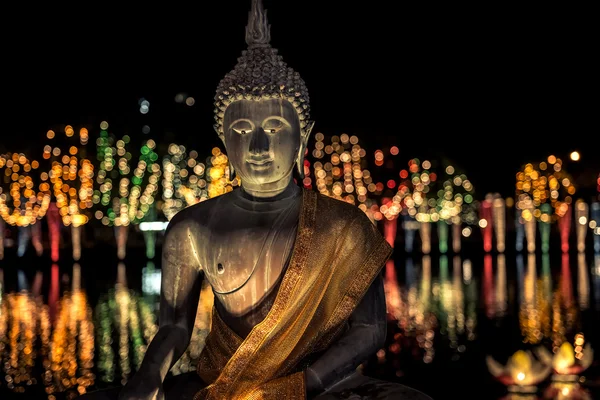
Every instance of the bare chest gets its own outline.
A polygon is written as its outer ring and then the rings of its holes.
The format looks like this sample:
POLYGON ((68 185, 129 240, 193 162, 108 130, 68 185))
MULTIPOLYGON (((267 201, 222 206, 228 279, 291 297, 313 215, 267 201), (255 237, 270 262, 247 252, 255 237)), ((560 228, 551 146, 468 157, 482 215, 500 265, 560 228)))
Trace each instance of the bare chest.
POLYGON ((223 307, 232 315, 243 315, 249 312, 267 296, 278 282, 291 253, 296 235, 298 213, 291 208, 280 212, 254 213, 243 210, 236 210, 217 218, 212 218, 209 224, 210 237, 204 243, 202 267, 215 295, 223 307))

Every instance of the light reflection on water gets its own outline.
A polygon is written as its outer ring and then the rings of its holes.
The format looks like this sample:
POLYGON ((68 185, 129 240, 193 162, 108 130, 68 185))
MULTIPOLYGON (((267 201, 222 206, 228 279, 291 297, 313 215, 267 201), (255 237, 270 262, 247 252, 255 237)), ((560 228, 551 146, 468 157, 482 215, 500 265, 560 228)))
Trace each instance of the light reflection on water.
MULTIPOLYGON (((505 398, 507 389, 500 379, 495 379, 487 368, 486 357, 490 356, 503 364, 518 350, 531 350, 544 348, 554 354, 565 341, 573 345, 575 359, 584 359, 582 348, 588 344, 593 348, 600 337, 596 326, 600 309, 600 257, 588 257, 584 254, 545 255, 540 254, 496 255, 486 254, 480 262, 455 256, 425 256, 419 259, 410 258, 388 262, 385 269, 389 324, 387 347, 378 353, 378 362, 367 365, 367 371, 417 387, 434 397, 473 395, 483 383, 487 399, 505 398)), ((567 397, 562 393, 553 397, 556 391, 550 375, 537 386, 539 398, 580 398, 568 396, 581 395, 573 389, 567 397)), ((592 391, 597 385, 597 372, 593 366, 583 373, 585 383, 592 391)))
MULTIPOLYGON (((600 335, 594 324, 600 311, 600 257, 591 258, 584 255, 488 255, 481 260, 472 260, 455 255, 429 256, 389 260, 384 269, 386 295, 388 306, 388 343, 366 367, 364 372, 417 387, 433 396, 468 395, 481 383, 485 383, 487 398, 496 399, 506 395, 506 387, 493 378, 485 363, 487 355, 502 364, 517 350, 530 350, 542 345, 551 352, 558 350, 564 342, 574 343, 577 333, 594 347, 600 335)), ((45 270, 27 274, 20 269, 14 276, 18 291, 5 294, 4 271, 0 273, 0 393, 22 393, 25 399, 34 392, 53 398, 71 398, 91 389, 123 384, 140 363, 146 347, 156 332, 160 271, 150 262, 142 270, 128 271, 124 263, 118 266, 111 286, 91 300, 86 292, 96 289, 94 280, 85 280, 85 266, 74 265, 70 271, 60 271, 56 264, 45 270), (134 283, 128 276, 141 276, 134 283)), ((210 323, 202 317, 212 305, 212 296, 204 296, 196 321, 194 339, 187 352, 171 371, 176 374, 193 371, 210 323)), ((582 374, 588 379, 583 384, 595 387, 598 375, 594 365, 582 374)), ((547 395, 553 387, 549 378, 539 385, 539 398, 557 398, 547 395)))

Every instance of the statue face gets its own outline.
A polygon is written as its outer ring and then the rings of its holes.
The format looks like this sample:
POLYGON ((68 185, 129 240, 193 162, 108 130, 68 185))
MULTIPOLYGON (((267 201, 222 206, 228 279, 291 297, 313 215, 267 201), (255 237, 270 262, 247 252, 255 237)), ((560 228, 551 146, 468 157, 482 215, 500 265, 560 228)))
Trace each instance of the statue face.
POLYGON ((223 139, 229 159, 242 183, 263 184, 274 183, 289 177, 294 167, 299 150, 302 144, 301 131, 298 115, 292 104, 283 99, 263 99, 259 100, 239 100, 229 105, 225 111, 223 122, 223 139))

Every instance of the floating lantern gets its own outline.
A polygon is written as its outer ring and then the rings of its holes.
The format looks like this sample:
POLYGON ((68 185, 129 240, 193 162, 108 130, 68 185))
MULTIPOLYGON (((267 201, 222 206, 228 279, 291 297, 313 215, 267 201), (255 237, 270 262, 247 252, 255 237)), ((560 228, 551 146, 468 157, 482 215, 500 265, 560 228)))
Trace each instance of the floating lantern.
POLYGON ((490 356, 486 356, 486 363, 489 371, 495 378, 506 386, 509 392, 523 394, 533 394, 538 392, 537 385, 544 381, 552 372, 552 367, 536 359, 531 352, 527 351, 519 350, 512 355, 504 366, 495 360, 490 356))
POLYGON ((568 341, 563 342, 559 347, 557 351, 553 354, 545 348, 540 348, 536 349, 536 353, 542 361, 552 366, 554 374, 552 378, 554 381, 565 382, 577 382, 580 375, 590 367, 594 359, 594 352, 589 342, 586 344, 582 333, 575 335, 575 347, 568 341))

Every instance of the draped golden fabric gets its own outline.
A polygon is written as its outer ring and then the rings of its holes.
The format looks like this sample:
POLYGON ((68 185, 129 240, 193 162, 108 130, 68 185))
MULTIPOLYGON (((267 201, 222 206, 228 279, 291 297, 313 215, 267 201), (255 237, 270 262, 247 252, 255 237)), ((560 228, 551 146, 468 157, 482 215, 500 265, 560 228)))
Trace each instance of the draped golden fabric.
POLYGON ((391 254, 392 249, 361 210, 344 202, 304 190, 302 206, 296 240, 289 265, 281 283, 273 305, 265 319, 254 328, 244 340, 231 331, 214 311, 212 326, 198 364, 198 373, 209 385, 196 395, 196 400, 205 399, 305 399, 304 373, 293 370, 303 358, 317 350, 326 348, 335 338, 391 254))

